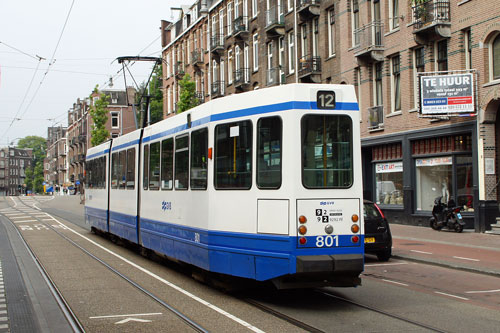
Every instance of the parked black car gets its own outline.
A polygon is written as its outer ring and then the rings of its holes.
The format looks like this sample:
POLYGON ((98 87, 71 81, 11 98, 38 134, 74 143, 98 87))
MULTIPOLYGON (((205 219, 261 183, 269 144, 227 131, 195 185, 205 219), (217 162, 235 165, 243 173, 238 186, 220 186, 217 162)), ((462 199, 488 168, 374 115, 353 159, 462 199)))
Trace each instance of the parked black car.
POLYGON ((392 238, 389 225, 381 209, 374 203, 364 199, 364 208, 365 242, 365 253, 376 255, 380 261, 388 261, 392 254, 392 238))

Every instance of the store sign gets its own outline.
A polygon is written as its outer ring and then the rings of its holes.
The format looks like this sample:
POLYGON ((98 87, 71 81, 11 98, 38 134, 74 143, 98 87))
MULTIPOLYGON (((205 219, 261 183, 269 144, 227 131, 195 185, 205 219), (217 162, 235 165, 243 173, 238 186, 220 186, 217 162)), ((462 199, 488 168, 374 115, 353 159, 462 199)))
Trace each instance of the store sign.
POLYGON ((388 173, 399 172, 403 172, 403 163, 401 162, 391 162, 389 163, 377 163, 376 166, 376 173, 388 173))
POLYGON ((416 166, 419 167, 433 166, 446 165, 452 165, 452 158, 451 156, 449 157, 440 157, 424 159, 417 159, 416 162, 416 166))
POLYGON ((473 82, 473 77, 471 73, 465 74, 444 75, 424 76, 420 76, 421 110, 421 114, 426 115, 458 113, 475 113, 475 108, 473 82))

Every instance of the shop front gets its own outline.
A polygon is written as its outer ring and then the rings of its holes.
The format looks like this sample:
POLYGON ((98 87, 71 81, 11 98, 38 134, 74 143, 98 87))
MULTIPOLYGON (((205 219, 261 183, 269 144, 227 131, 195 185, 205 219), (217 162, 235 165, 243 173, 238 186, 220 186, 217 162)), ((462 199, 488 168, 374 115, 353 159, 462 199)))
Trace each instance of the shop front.
POLYGON ((365 198, 377 202, 386 213, 390 222, 403 224, 427 226, 430 218, 435 199, 440 197, 442 202, 462 207, 462 214, 466 222, 466 228, 475 229, 477 198, 478 179, 477 154, 475 123, 462 123, 457 125, 438 127, 432 129, 408 132, 400 134, 374 138, 367 138, 362 140, 365 198))

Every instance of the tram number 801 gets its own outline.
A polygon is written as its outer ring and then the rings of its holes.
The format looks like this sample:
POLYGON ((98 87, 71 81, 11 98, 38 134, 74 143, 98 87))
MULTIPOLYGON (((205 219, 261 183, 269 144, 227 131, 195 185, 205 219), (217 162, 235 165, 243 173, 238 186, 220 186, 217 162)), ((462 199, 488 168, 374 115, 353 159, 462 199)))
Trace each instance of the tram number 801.
POLYGON ((317 236, 316 239, 316 247, 333 247, 333 246, 337 247, 339 246, 339 242, 338 235, 333 235, 335 236, 329 235, 325 236, 317 236))

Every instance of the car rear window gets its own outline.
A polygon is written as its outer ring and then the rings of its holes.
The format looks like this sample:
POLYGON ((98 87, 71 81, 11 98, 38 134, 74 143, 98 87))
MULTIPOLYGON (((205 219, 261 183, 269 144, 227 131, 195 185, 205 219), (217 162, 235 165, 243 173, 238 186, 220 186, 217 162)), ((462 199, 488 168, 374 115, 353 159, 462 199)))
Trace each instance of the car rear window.
POLYGON ((380 218, 381 216, 378 210, 373 203, 365 203, 364 206, 364 218, 380 218))

